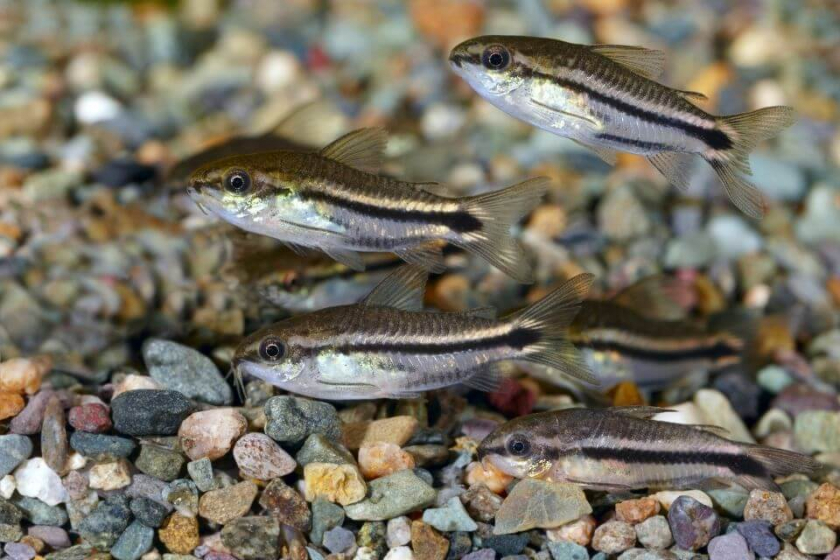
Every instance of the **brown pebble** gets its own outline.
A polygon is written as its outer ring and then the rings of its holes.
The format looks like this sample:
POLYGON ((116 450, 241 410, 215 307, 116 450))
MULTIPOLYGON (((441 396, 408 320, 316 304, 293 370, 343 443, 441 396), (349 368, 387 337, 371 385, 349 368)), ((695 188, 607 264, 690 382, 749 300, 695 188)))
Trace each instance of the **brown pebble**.
POLYGON ((617 519, 635 525, 659 513, 661 506, 656 498, 648 497, 638 499, 628 500, 617 503, 615 507, 617 519))
POLYGON ((411 525, 411 544, 414 554, 416 560, 445 560, 450 544, 448 539, 443 536, 430 526, 420 521, 413 521, 411 525))
POLYGON ((13 392, 5 391, 0 391, 0 420, 4 420, 15 416, 23 410, 24 406, 24 400, 21 395, 13 392))
POLYGON ((395 416, 395 417, 367 422, 345 424, 343 428, 343 437, 345 446, 352 451, 358 450, 362 445, 378 442, 392 443, 401 447, 411 438, 418 426, 417 420, 409 416, 395 416))
POLYGON ((840 489, 829 483, 824 483, 808 496, 806 503, 806 516, 810 519, 815 519, 823 522, 834 530, 840 529, 840 489))
POLYGON ((197 518, 187 517, 177 513, 173 513, 170 517, 166 519, 158 532, 159 539, 169 551, 178 554, 190 554, 199 544, 199 530, 197 518))
POLYGON ((320 497, 332 502, 347 505, 358 502, 365 497, 367 488, 361 474, 356 466, 348 464, 310 463, 304 467, 305 492, 307 501, 311 502, 320 497))
POLYGON ((370 444, 364 444, 358 451, 358 462, 359 468, 366 480, 370 480, 382 477, 404 469, 411 469, 415 467, 415 462, 413 456, 402 449, 397 445, 390 443, 379 442, 370 444))
POLYGON ((309 531, 311 524, 311 515, 309 507, 302 495, 289 486, 282 479, 278 478, 271 481, 260 496, 259 504, 282 524, 291 526, 301 531, 309 531))
POLYGON ((789 521, 793 520, 793 514, 783 494, 766 490, 754 489, 750 493, 749 497, 746 503, 743 515, 745 520, 752 520, 756 519, 768 521, 771 525, 776 526, 789 521))
POLYGON ((62 476, 67 473, 68 443, 64 409, 59 398, 54 395, 49 400, 45 409, 41 432, 41 447, 43 457, 48 466, 62 476))
POLYGON ((258 491, 256 484, 250 481, 244 481, 229 487, 210 491, 202 495, 199 501, 198 513, 202 517, 220 525, 224 525, 237 518, 246 515, 250 510, 253 502, 257 495, 258 491))
POLYGON ((239 412, 231 408, 217 408, 193 413, 184 420, 178 431, 182 449, 192 461, 207 457, 212 461, 224 456, 231 448, 234 442, 247 431, 247 421, 239 412))
POLYGON ((52 369, 52 360, 47 355, 28 358, 14 358, 0 363, 0 391, 6 391, 31 395, 36 393, 40 387, 43 376, 52 369))

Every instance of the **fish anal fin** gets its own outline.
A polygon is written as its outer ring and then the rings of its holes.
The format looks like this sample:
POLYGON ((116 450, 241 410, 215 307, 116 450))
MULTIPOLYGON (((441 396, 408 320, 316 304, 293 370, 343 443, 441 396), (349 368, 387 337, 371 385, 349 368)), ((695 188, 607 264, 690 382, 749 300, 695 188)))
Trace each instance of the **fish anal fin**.
POLYGON ((779 492, 779 487, 772 479, 746 475, 741 475, 733 478, 733 480, 736 484, 749 491, 754 489, 765 490, 775 492, 779 492))
POLYGON ((319 153, 323 157, 328 158, 353 168, 370 173, 378 173, 382 164, 383 153, 387 143, 387 132, 381 128, 364 128, 347 133, 340 137, 322 149, 319 153))
POLYGON ((679 304, 679 300, 691 295, 686 292, 693 289, 690 283, 671 276, 656 274, 641 279, 626 287, 612 297, 612 301, 624 307, 631 309, 644 316, 660 320, 674 321, 686 319, 687 311, 679 304))
POLYGON ((695 154, 678 152, 660 152, 646 157, 650 162, 669 182, 682 191, 686 191, 689 187, 693 169, 696 162, 695 154))
POLYGON ((591 150, 601 159, 606 163, 610 165, 615 165, 617 162, 617 152, 609 148, 598 146, 593 144, 589 144, 578 140, 571 139, 576 143, 586 148, 591 150))
POLYGON ((665 408, 641 405, 639 406, 626 406, 614 407, 608 408, 609 412, 641 419, 651 419, 658 414, 668 412, 675 412, 674 410, 665 408))
POLYGON ((663 72, 665 64, 665 55, 663 51, 634 46, 614 45, 595 45, 590 47, 590 50, 613 61, 646 78, 653 80, 657 79, 663 72))
POLYGON ((393 250, 395 254, 408 263, 419 267, 434 273, 440 273, 445 271, 445 265, 443 260, 442 249, 440 245, 436 242, 431 242, 393 250))
POLYGON ((331 247, 323 247, 322 250, 333 259, 338 262, 347 266, 353 270, 360 271, 365 270, 365 265, 361 256, 358 252, 350 250, 331 247))
POLYGON ((361 302, 365 305, 390 307, 409 311, 418 311, 422 309, 423 298, 428 274, 426 270, 418 267, 409 265, 400 267, 382 280, 361 302))
POLYGON ((466 386, 477 390, 489 392, 497 390, 501 384, 501 376, 499 368, 492 364, 491 365, 480 368, 470 377, 462 382, 466 386))

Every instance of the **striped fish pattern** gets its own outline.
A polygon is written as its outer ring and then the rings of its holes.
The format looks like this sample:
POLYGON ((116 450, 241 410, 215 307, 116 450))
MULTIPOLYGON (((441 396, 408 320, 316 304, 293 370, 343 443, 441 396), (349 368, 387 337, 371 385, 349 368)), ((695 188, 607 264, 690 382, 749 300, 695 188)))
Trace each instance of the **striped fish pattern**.
POLYGON ((551 481, 576 483, 590 489, 617 491, 654 487, 685 487, 713 479, 730 480, 746 488, 775 489, 774 477, 800 473, 811 474, 820 466, 812 457, 789 451, 724 439, 718 427, 686 425, 652 420, 654 415, 665 410, 652 407, 618 407, 610 409, 568 409, 528 415, 503 424, 483 440, 478 450, 480 460, 518 478, 532 477, 551 481))
POLYGON ((570 280, 538 302, 507 317, 496 319, 485 309, 456 313, 423 311, 421 303, 428 273, 417 267, 405 266, 392 273, 358 304, 331 308, 291 318, 253 333, 238 346, 232 362, 237 377, 252 375, 288 391, 320 399, 410 398, 426 391, 462 383, 477 389, 490 390, 498 386, 498 373, 493 365, 504 360, 522 360, 543 364, 570 375, 588 379, 593 379, 565 337, 565 331, 592 283, 593 275, 583 274, 570 280))
POLYGON ((468 40, 455 47, 450 56, 451 66, 477 93, 508 114, 543 129, 572 139, 592 149, 605 161, 614 165, 617 151, 644 155, 674 186, 687 189, 696 157, 700 156, 714 169, 731 201, 747 215, 758 219, 766 213, 766 203, 760 191, 743 176, 751 174, 748 157, 754 147, 792 124, 794 116, 791 107, 770 107, 748 113, 719 117, 704 111, 691 101, 706 100, 704 94, 673 89, 655 81, 664 67, 664 53, 637 47, 610 45, 583 46, 552 39, 510 36, 485 36, 468 40))
POLYGON ((230 157, 200 167, 190 175, 188 193, 205 210, 244 230, 276 238, 294 247, 318 248, 336 260, 356 270, 364 270, 364 263, 358 252, 392 252, 405 261, 435 272, 444 271, 441 242, 448 242, 480 256, 505 273, 522 282, 532 281, 530 266, 524 261, 522 248, 511 236, 511 228, 537 205, 547 189, 548 179, 535 178, 503 190, 481 195, 456 199, 443 197, 431 192, 433 185, 403 182, 378 174, 386 138, 382 129, 362 129, 343 136, 317 153, 271 152, 230 157))

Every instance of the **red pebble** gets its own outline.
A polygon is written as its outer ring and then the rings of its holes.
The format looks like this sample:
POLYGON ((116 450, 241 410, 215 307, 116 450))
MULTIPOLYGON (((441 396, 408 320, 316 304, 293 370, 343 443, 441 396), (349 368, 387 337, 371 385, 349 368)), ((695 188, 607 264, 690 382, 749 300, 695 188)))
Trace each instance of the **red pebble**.
POLYGON ((534 406, 536 399, 535 393, 514 379, 505 378, 498 390, 493 392, 488 395, 488 399, 491 405, 507 416, 514 417, 524 415, 530 413, 534 406))
POLYGON ((109 430, 112 426, 108 407, 102 404, 96 403, 91 403, 71 408, 68 415, 68 421, 73 428, 80 431, 94 433, 101 433, 109 430))

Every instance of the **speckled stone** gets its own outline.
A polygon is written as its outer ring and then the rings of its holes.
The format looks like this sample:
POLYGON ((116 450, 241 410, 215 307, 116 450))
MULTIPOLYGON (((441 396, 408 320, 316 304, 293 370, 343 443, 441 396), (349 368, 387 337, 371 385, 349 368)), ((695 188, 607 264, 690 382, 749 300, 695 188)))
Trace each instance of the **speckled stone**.
POLYGON ((312 434, 318 433, 323 435, 329 440, 341 442, 341 424, 335 408, 329 403, 296 397, 286 396, 277 396, 269 399, 264 405, 267 422, 265 428, 265 433, 277 442, 294 444, 302 441, 312 434))
POLYGON ((142 444, 140 453, 136 460, 135 465, 141 472, 158 479, 166 481, 171 481, 178 478, 182 470, 186 460, 180 452, 162 447, 153 443, 142 444))
POLYGON ((202 517, 220 525, 224 525, 237 518, 246 515, 258 493, 257 485, 250 481, 244 481, 229 487, 211 491, 204 494, 200 497, 198 512, 202 517))
POLYGON ((273 440, 265 434, 257 433, 248 433, 237 440, 233 450, 233 456, 243 476, 263 480, 270 480, 290 474, 296 467, 296 461, 273 440))
POLYGON ((130 505, 131 512, 138 521, 151 528, 158 528, 162 524, 169 512, 168 508, 162 504, 147 498, 139 497, 131 500, 130 505))
POLYGON ((259 500, 259 504, 282 524, 291 526, 301 531, 309 531, 311 524, 311 516, 309 507, 303 496, 285 483, 282 479, 277 478, 271 481, 264 489, 259 500))
POLYGON ((244 560, 273 560, 279 557, 278 541, 280 534, 280 527, 278 521, 272 517, 257 517, 253 516, 237 518, 222 529, 221 536, 223 544, 236 556, 244 560))
POLYGON ((449 547, 449 541, 430 526, 420 521, 413 521, 411 529, 411 543, 414 554, 416 560, 445 560, 449 547))
POLYGON ((117 560, 139 560, 145 553, 151 549, 154 539, 154 530, 138 521, 133 521, 122 534, 110 551, 111 555, 117 560))
POLYGON ((177 513, 174 513, 165 520, 158 532, 158 536, 165 547, 170 551, 179 554, 190 554, 199 544, 199 529, 197 519, 181 515, 177 513))
POLYGON ((633 547, 636 541, 636 534, 633 526, 628 523, 617 520, 611 520, 597 527, 593 535, 592 542, 592 548, 600 552, 611 554, 617 554, 633 547))
POLYGON ((310 533, 310 541, 317 545, 321 544, 324 532, 343 523, 345 518, 345 514, 343 508, 322 498, 319 498, 311 503, 311 519, 312 529, 310 533))
POLYGON ((114 427, 117 432, 135 436, 160 435, 172 435, 176 434, 181 423, 189 414, 192 409, 192 405, 184 395, 177 391, 161 390, 136 390, 123 393, 112 400, 111 405, 114 427))
POLYGON ((436 494, 435 490, 410 470, 403 470, 388 476, 377 479, 370 483, 367 497, 361 501, 345 506, 345 510, 348 517, 355 520, 385 520, 420 509, 430 504, 434 501, 436 494))
POLYGON ((751 520, 756 519, 768 521, 774 526, 784 523, 793 519, 793 515, 789 507, 785 498, 781 493, 758 489, 750 491, 750 495, 744 509, 744 520, 751 520))
POLYGON ((672 504, 668 512, 668 520, 676 545, 684 550, 697 550, 705 546, 715 536, 720 533, 721 527, 720 519, 713 509, 688 496, 680 496, 672 504))

